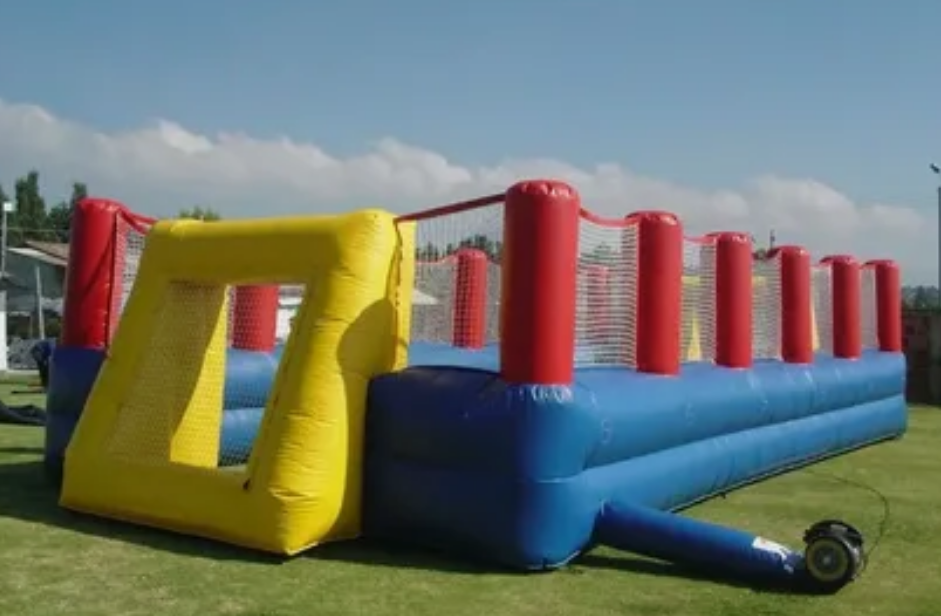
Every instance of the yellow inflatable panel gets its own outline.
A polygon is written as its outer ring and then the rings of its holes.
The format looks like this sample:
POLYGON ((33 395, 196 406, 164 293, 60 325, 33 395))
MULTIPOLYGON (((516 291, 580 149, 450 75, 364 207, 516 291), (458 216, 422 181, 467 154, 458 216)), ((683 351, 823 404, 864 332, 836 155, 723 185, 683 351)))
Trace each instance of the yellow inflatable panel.
POLYGON ((402 368, 406 363, 413 270, 412 227, 395 225, 392 215, 375 209, 340 216, 216 222, 170 221, 158 223, 148 236, 138 275, 117 333, 66 454, 61 504, 71 509, 284 554, 293 554, 322 542, 353 537, 360 533, 363 431, 368 382, 372 377, 402 368), (247 465, 234 470, 217 468, 225 371, 228 286, 241 284, 304 284, 307 288, 273 383, 260 430, 247 465))

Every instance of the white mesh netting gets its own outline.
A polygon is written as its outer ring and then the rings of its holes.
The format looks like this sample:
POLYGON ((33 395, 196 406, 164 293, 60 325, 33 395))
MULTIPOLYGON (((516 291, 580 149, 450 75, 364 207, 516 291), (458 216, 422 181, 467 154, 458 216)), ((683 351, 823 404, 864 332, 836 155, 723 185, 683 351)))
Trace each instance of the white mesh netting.
POLYGON ((753 337, 752 335, 753 359, 781 359, 782 321, 780 267, 781 263, 780 254, 776 252, 771 258, 754 259, 752 267, 753 274, 752 307, 753 314, 752 319, 753 337))
POLYGON ((283 313, 283 298, 302 298, 304 286, 259 285, 248 287, 221 286, 173 282, 156 308, 157 322, 130 393, 122 404, 109 447, 111 454, 131 458, 137 463, 156 464, 179 464, 206 467, 239 467, 247 462, 261 424, 276 370, 280 343, 291 326, 280 322, 282 318, 290 320, 290 316, 283 313))
POLYGON ((457 280, 457 259, 452 254, 433 261, 417 261, 415 267, 415 288, 413 292, 411 326, 411 340, 450 344, 454 343, 454 309, 457 280))
POLYGON ((116 221, 112 267, 111 337, 115 334, 117 324, 127 302, 132 288, 137 276, 140 260, 144 247, 146 236, 152 224, 150 220, 125 212, 118 212, 116 221))
POLYGON ((415 243, 416 249, 415 279, 412 300, 411 341, 474 347, 499 341, 500 263, 502 249, 503 203, 444 213, 416 221, 415 243))
POLYGON ((861 340, 863 349, 879 349, 877 314, 876 268, 870 265, 861 267, 860 274, 860 294, 861 340))
MULTIPOLYGON (((500 266, 502 247, 503 203, 457 211, 419 220, 416 224, 416 266, 412 313, 412 341, 472 347, 499 342, 500 266)), ((576 326, 576 365, 636 365, 636 327, 638 240, 637 226, 623 221, 607 221, 585 214, 580 223, 576 326)), ((715 242, 708 238, 685 238, 683 250, 684 267, 681 357, 682 361, 713 360, 715 355, 715 242)), ((780 258, 776 256, 753 262, 753 356, 757 359, 781 358, 781 332, 780 258)), ((115 325, 126 303, 136 276, 150 220, 124 213, 119 216, 114 268, 116 286, 113 303, 115 325)), ((832 286, 829 266, 822 264, 812 267, 812 303, 818 350, 832 354, 832 286)), ((861 268, 861 315, 863 348, 877 348, 875 270, 871 267, 861 268)), ((277 342, 284 343, 289 333, 293 316, 303 297, 303 286, 289 285, 280 288, 275 324, 277 342)), ((233 290, 229 289, 229 321, 233 320, 236 300, 233 290)), ((226 338, 233 344, 233 332, 230 327, 226 338)))
MULTIPOLYGON (((416 270, 413 296, 411 341, 474 347, 467 342, 481 339, 468 333, 483 330, 483 344, 499 343, 499 329, 503 204, 477 207, 421 218, 416 223, 416 270)), ((635 365, 634 352, 637 269, 637 228, 635 224, 584 217, 580 225, 576 324, 576 365, 635 365)))
POLYGON ((631 221, 605 221, 584 217, 580 220, 579 247, 579 268, 577 280, 576 341, 576 366, 604 365, 636 366, 636 324, 638 249, 638 225, 631 221))
POLYGON ((716 277, 715 238, 684 238, 683 248, 682 322, 681 361, 711 361, 715 359, 716 345, 716 277))
POLYGON ((832 295, 832 278, 830 264, 821 263, 811 266, 811 288, 813 315, 816 332, 816 351, 824 353, 833 354, 833 318, 832 295))

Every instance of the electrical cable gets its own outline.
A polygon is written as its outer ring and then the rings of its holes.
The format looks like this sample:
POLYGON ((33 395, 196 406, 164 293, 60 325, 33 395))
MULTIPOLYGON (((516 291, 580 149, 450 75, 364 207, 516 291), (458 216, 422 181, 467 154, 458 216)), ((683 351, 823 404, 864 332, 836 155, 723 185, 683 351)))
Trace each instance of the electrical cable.
POLYGON ((880 500, 882 507, 882 515, 877 528, 877 534, 869 546, 864 551, 864 556, 859 575, 863 574, 867 568, 873 554, 879 546, 887 532, 891 521, 891 502, 885 494, 871 485, 839 475, 806 468, 805 472, 813 476, 852 487, 872 494, 880 500))

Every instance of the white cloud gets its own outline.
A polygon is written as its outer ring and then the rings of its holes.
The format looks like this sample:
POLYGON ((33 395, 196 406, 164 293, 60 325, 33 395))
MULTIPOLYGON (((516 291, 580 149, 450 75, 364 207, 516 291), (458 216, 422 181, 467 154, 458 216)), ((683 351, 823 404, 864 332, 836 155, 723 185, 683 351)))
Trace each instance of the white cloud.
POLYGON ((708 191, 637 175, 621 164, 606 163, 583 169, 559 160, 503 160, 481 167, 464 166, 438 153, 389 138, 381 139, 360 155, 338 159, 314 144, 284 138, 264 140, 236 132, 204 136, 165 119, 134 130, 108 133, 58 117, 37 106, 0 102, 0 172, 13 175, 34 167, 42 173, 47 192, 65 191, 72 178, 88 182, 95 193, 123 201, 130 207, 157 216, 172 215, 183 206, 209 204, 228 217, 308 212, 326 212, 378 204, 402 212, 500 191, 518 179, 537 176, 564 179, 577 186, 588 209, 611 218, 639 209, 671 210, 682 216, 690 235, 720 229, 746 231, 763 239, 772 227, 782 242, 804 244, 816 254, 851 253, 863 258, 886 257, 899 259, 909 281, 931 281, 934 276, 934 215, 900 205, 859 203, 835 188, 810 178, 759 177, 724 190, 708 191))

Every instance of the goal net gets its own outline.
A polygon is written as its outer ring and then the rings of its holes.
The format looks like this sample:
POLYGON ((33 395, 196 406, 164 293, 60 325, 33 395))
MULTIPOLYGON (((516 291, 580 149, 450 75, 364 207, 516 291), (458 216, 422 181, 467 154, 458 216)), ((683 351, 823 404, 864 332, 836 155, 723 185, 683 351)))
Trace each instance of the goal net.
POLYGON ((124 210, 118 212, 116 216, 113 259, 111 272, 113 293, 112 297, 111 316, 112 320, 111 335, 113 337, 118 322, 126 304, 138 272, 146 236, 153 223, 151 219, 124 210))
POLYGON ((283 347, 277 336, 278 321, 274 318, 283 288, 300 302, 306 288, 304 284, 281 285, 279 280, 249 285, 210 285, 182 281, 170 283, 161 297, 156 299, 156 324, 147 343, 148 352, 142 357, 135 380, 138 385, 121 407, 109 444, 109 454, 141 463, 165 463, 169 460, 182 460, 201 467, 235 467, 245 464, 250 457, 268 402, 283 347), (184 401, 195 388, 201 391, 177 417, 152 412, 168 396, 184 401), (174 431, 172 440, 166 437, 168 430, 174 431))

